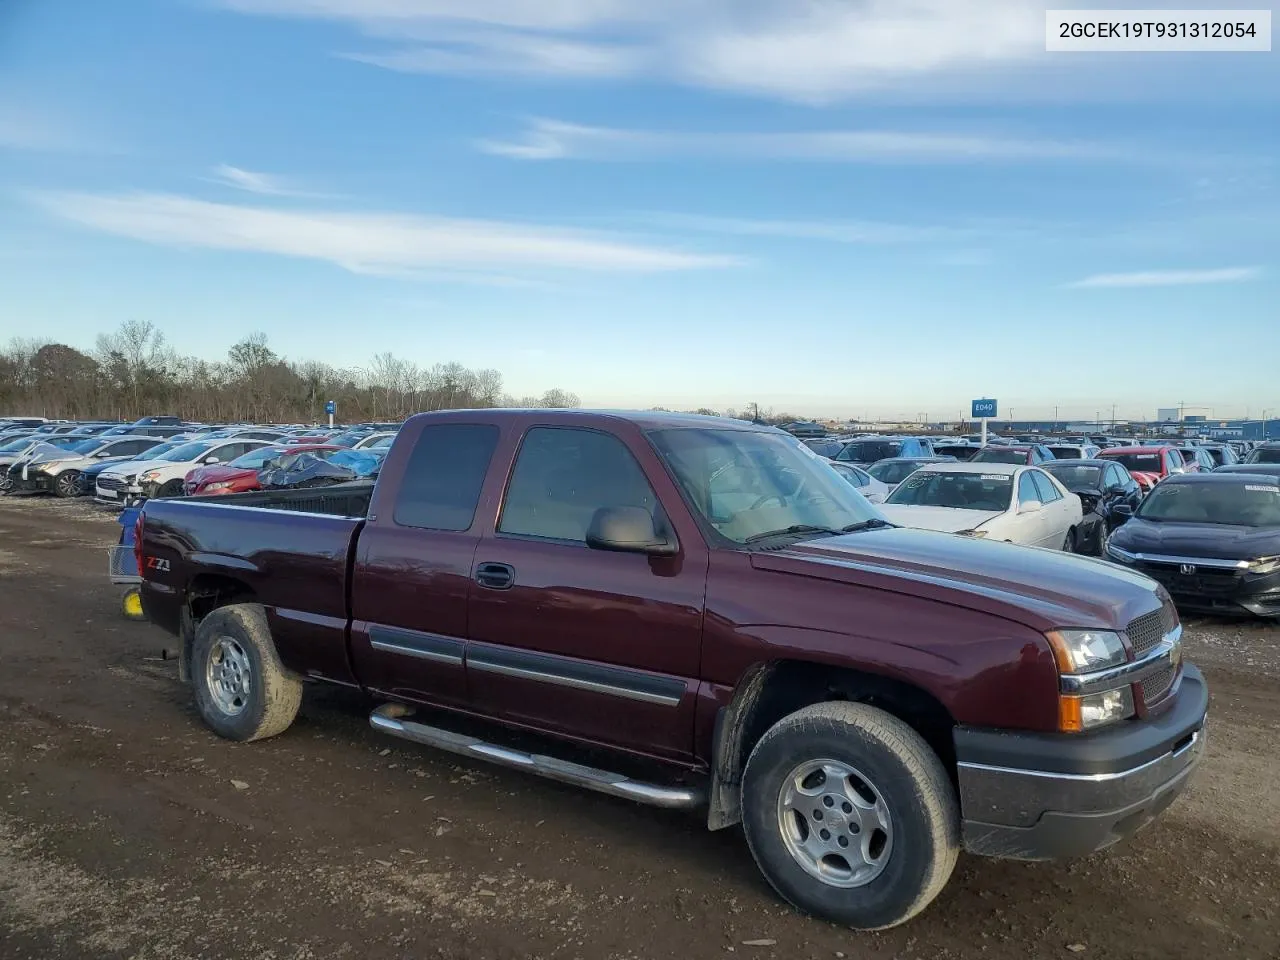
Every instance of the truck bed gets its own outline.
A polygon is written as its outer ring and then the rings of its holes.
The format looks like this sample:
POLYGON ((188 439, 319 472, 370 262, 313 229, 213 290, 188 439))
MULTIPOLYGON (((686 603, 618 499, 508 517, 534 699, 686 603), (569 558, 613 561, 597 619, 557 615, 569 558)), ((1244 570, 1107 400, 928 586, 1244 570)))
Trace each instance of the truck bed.
POLYGON ((367 514, 374 485, 370 480, 346 483, 314 488, 254 491, 240 494, 199 496, 186 498, 187 502, 209 503, 227 506, 250 507, 351 518, 364 518, 367 514))

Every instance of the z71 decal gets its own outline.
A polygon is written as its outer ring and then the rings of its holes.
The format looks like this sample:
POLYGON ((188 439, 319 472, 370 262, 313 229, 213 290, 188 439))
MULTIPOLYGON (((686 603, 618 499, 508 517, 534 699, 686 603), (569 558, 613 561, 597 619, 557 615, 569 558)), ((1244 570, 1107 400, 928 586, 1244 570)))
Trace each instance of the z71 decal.
POLYGON ((166 559, 153 557, 147 557, 146 568, 155 570, 161 572, 170 572, 170 561, 166 559))

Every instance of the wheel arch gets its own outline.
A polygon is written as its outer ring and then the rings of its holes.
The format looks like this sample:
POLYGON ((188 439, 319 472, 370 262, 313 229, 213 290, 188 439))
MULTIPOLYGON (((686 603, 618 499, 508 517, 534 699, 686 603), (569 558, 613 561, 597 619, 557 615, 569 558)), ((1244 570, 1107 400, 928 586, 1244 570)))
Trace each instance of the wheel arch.
POLYGON ((957 771, 953 733, 957 720, 936 696, 920 686, 875 672, 798 660, 778 660, 757 664, 747 671, 737 686, 732 702, 717 713, 713 737, 714 747, 709 795, 708 828, 714 830, 734 825, 741 821, 741 777, 751 750, 768 729, 784 717, 811 704, 833 701, 854 701, 879 707, 911 726, 936 753, 954 783, 957 771))
POLYGON ((257 602, 257 595, 251 586, 238 578, 224 574, 202 573, 193 578, 187 587, 181 614, 181 654, 179 664, 180 678, 189 683, 192 648, 198 623, 216 609, 232 604, 257 602))

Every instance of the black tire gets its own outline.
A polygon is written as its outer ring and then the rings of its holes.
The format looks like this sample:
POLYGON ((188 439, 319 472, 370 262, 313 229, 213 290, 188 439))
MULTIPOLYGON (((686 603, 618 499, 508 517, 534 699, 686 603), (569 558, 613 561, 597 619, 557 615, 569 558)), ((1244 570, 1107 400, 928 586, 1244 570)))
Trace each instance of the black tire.
POLYGON ((1060 549, 1064 552, 1073 553, 1077 552, 1076 547, 1076 530, 1074 527, 1068 529, 1063 545, 1060 549))
POLYGON ((67 470, 55 476, 54 485, 54 492, 57 497, 68 498, 81 496, 83 492, 81 481, 83 476, 79 471, 67 470))
POLYGON ((861 703, 829 702, 806 707, 780 720, 758 741, 747 762, 743 779, 743 826, 751 852, 766 879, 783 898, 805 912, 855 929, 874 930, 900 925, 924 909, 945 886, 954 868, 960 847, 960 813, 951 780, 937 755, 914 729, 883 710, 861 703), (878 873, 860 886, 836 886, 812 874, 789 849, 779 802, 793 775, 805 761, 830 760, 855 769, 883 799, 892 827, 886 839, 889 851, 878 873))
POLYGON ((196 630, 190 672, 196 705, 206 724, 222 737, 238 741, 252 741, 275 736, 288 728, 296 717, 301 702, 302 681, 283 667, 272 641, 263 608, 257 604, 236 604, 217 609, 203 619, 196 630), (247 693, 230 703, 226 687, 217 682, 222 670, 242 661, 248 677, 247 693))
POLYGON ((167 482, 160 487, 156 494, 157 498, 171 498, 182 497, 184 490, 183 479, 176 479, 167 482))

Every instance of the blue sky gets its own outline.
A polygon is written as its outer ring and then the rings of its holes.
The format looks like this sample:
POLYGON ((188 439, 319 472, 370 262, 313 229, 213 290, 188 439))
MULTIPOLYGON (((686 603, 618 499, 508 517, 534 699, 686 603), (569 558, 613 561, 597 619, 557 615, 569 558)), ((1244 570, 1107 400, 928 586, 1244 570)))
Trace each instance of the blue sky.
POLYGON ((1276 54, 1045 54, 1043 5, 1016 0, 221 0, 4 0, 0 19, 0 336, 46 336, 84 347, 128 317, 155 321, 179 350, 217 359, 241 336, 260 329, 283 354, 357 367, 387 348, 425 365, 444 360, 500 369, 515 396, 563 386, 591 405, 768 406, 808 415, 956 417, 973 396, 995 396, 1018 416, 1088 416, 1113 404, 1132 417, 1183 402, 1223 417, 1280 406, 1280 190, 1280 70, 1276 54))

